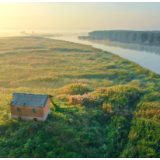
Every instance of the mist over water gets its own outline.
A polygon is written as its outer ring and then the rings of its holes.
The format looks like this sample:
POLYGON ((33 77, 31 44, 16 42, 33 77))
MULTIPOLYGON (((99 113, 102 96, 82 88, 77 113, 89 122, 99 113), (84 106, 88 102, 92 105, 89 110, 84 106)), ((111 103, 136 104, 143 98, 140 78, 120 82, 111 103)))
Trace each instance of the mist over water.
POLYGON ((34 29, 36 28, 29 29, 22 29, 24 28, 20 29, 21 28, 17 29, 0 29, 0 37, 8 37, 21 36, 25 36, 33 34, 33 35, 36 34, 49 34, 62 35, 66 35, 64 36, 69 35, 67 36, 75 35, 79 36, 80 35, 88 35, 88 32, 94 31, 96 29, 34 29))

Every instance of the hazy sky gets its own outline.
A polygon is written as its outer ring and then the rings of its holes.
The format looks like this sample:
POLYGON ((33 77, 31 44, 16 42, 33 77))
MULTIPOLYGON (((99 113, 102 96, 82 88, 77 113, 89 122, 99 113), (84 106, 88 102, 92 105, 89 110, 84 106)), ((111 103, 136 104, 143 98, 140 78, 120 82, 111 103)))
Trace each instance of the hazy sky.
POLYGON ((107 2, 90 2, 86 3, 72 2, 38 2, 27 2, 29 3, 23 2, 0 2, 0 28, 76 28, 106 29, 160 29, 160 2, 154 3, 143 3, 145 2, 140 3, 134 2, 136 3, 121 3, 113 2, 115 3, 107 2))

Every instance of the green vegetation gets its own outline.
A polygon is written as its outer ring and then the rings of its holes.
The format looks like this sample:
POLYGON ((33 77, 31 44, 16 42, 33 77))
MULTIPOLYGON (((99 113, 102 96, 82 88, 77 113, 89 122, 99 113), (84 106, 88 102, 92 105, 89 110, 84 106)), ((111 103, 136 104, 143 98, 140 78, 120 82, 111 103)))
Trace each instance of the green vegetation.
POLYGON ((112 41, 122 42, 129 43, 138 43, 147 44, 156 45, 160 45, 160 31, 141 31, 123 30, 105 30, 103 31, 93 31, 89 33, 89 36, 79 36, 80 39, 94 39, 101 40, 108 39, 112 41))
POLYGON ((15 157, 27 158, 34 157, 45 157, 49 158, 54 157, 69 157, 67 158, 84 157, 104 158, 107 157, 160 157, 159 146, 160 140, 159 136, 160 128, 160 80, 159 75, 137 64, 105 51, 88 46, 69 42, 37 37, 22 37, 18 38, 1 38, 0 41, 0 158, 15 157), (51 103, 51 113, 48 119, 44 123, 32 122, 24 122, 11 120, 10 106, 8 105, 12 98, 13 92, 17 92, 39 94, 48 94, 53 95, 53 103, 51 103))

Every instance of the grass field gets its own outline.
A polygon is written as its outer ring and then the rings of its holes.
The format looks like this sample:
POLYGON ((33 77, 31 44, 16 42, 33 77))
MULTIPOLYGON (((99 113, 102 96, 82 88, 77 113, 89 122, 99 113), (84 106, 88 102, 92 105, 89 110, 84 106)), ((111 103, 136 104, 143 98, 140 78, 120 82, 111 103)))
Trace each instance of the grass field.
POLYGON ((38 37, 15 37, 11 38, 0 38, 0 157, 160 157, 159 146, 160 139, 158 135, 160 128, 160 80, 159 75, 135 63, 108 52, 88 46, 69 42, 38 37), (54 112, 54 106, 51 105, 52 113, 47 121, 41 124, 37 122, 23 122, 10 120, 10 108, 9 104, 12 98, 14 92, 41 94, 51 94, 57 106, 62 108, 66 108, 65 112, 54 112))

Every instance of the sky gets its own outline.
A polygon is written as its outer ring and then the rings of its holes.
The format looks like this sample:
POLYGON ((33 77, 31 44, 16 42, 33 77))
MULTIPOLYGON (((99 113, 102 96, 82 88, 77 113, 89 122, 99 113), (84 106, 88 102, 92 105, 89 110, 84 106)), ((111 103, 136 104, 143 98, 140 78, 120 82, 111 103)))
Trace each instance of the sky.
POLYGON ((105 29, 109 30, 113 29, 142 30, 160 30, 160 2, 150 3, 152 2, 141 2, 143 3, 135 2, 112 2, 114 3, 108 2, 0 2, 0 29, 7 28, 43 28, 66 29, 77 29, 81 28, 88 29, 105 29))

